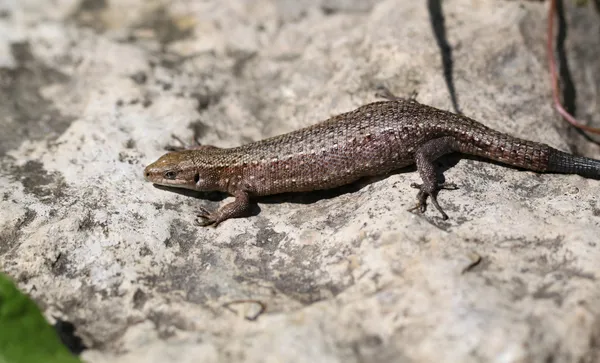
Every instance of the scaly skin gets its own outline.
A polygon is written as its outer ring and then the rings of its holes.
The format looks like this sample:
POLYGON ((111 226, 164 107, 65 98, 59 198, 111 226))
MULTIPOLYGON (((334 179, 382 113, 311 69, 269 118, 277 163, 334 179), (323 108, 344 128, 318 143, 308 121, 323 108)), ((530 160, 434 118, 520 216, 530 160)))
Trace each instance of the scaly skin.
POLYGON ((250 197, 290 192, 301 192, 328 189, 351 183, 362 177, 383 174, 415 163, 423 181, 423 185, 412 185, 419 189, 415 210, 424 212, 428 196, 445 220, 447 216, 438 204, 436 196, 440 189, 455 189, 454 183, 439 184, 433 162, 442 155, 455 152, 479 156, 513 166, 538 172, 574 173, 592 177, 600 177, 600 161, 571 155, 554 149, 547 145, 520 139, 495 131, 472 119, 406 99, 387 94, 388 101, 367 104, 353 111, 338 115, 315 125, 289 133, 233 148, 220 148, 212 146, 202 146, 166 154, 144 169, 145 179, 156 184, 202 191, 218 191, 228 193, 237 198, 214 212, 201 210, 199 225, 216 225, 227 219, 246 215, 250 208, 250 197))

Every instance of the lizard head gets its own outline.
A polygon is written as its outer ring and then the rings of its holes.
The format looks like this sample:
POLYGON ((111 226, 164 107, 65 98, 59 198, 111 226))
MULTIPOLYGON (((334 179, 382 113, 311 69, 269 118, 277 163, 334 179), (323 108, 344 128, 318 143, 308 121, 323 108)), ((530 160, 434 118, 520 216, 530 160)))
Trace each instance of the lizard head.
POLYGON ((192 150, 185 150, 183 151, 171 152, 164 155, 144 169, 144 176, 145 180, 159 185, 203 191, 213 191, 218 189, 217 185, 218 176, 210 165, 203 167, 204 163, 199 160, 199 155, 192 150))

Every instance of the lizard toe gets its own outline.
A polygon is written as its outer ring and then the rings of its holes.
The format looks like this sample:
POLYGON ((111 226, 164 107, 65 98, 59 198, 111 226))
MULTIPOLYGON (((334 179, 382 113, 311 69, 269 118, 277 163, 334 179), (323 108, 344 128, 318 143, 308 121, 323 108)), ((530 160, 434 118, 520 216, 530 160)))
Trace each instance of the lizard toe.
POLYGON ((440 190, 444 189, 445 190, 456 190, 460 188, 454 183, 449 182, 445 182, 438 185, 438 189, 440 190))
POLYGON ((203 216, 199 215, 196 217, 199 217, 195 220, 195 224, 201 227, 207 227, 205 226, 215 225, 215 221, 211 218, 208 216, 203 216))
POLYGON ((207 208, 202 207, 198 207, 198 211, 197 216, 200 217, 207 217, 211 215, 211 212, 206 209, 207 208))
POLYGON ((417 194, 417 203, 415 207, 408 210, 411 211, 415 211, 423 214, 426 210, 427 206, 426 202, 429 197, 431 200, 431 202, 441 215, 443 220, 448 219, 448 215, 442 209, 437 200, 437 192, 442 189, 446 189, 453 190, 459 188, 453 183, 446 183, 438 184, 436 189, 432 190, 428 190, 424 184, 411 183, 411 187, 419 189, 419 191, 417 194))

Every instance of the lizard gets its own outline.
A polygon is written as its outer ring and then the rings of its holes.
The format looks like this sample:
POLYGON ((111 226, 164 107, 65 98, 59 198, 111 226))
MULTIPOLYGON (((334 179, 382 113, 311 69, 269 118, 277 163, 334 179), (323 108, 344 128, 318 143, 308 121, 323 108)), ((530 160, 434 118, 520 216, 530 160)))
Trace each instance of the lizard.
POLYGON ((288 192, 306 192, 333 188, 351 183, 363 177, 380 175, 415 164, 423 183, 410 185, 418 190, 416 206, 408 210, 424 213, 428 197, 445 221, 448 217, 437 201, 438 192, 443 189, 458 189, 456 183, 439 183, 434 161, 444 155, 456 152, 494 161, 507 165, 539 173, 578 174, 585 177, 600 178, 600 161, 564 152, 545 144, 522 139, 494 130, 471 118, 420 103, 413 98, 396 97, 385 88, 382 96, 387 100, 370 103, 299 130, 232 148, 222 148, 210 145, 199 145, 170 152, 144 168, 144 180, 163 186, 183 188, 206 192, 215 191, 227 193, 235 197, 234 201, 226 204, 215 211, 209 211, 201 207, 196 221, 199 226, 217 225, 227 219, 248 216, 252 198, 288 192))

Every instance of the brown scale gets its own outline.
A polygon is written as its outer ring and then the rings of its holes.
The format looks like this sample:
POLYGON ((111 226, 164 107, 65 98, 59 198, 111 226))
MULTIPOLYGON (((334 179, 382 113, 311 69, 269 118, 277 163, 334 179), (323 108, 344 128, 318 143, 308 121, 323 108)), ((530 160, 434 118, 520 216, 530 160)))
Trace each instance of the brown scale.
POLYGON ((542 144, 516 138, 491 129, 470 118, 434 108, 417 102, 388 95, 389 101, 371 103, 306 128, 260 141, 228 149, 211 146, 198 146, 191 149, 168 153, 145 169, 145 179, 157 184, 206 191, 221 191, 235 196, 236 200, 213 212, 201 211, 199 223, 203 225, 217 224, 227 219, 246 215, 250 206, 250 197, 290 192, 301 192, 332 188, 351 183, 362 177, 383 174, 412 164, 416 165, 424 184, 413 186, 419 189, 417 206, 413 209, 424 212, 428 196, 444 218, 448 217, 439 206, 436 196, 439 190, 457 188, 453 183, 438 183, 434 162, 440 156, 454 152, 474 155, 537 172, 575 173, 595 177, 600 176, 600 161, 571 155, 542 144))

